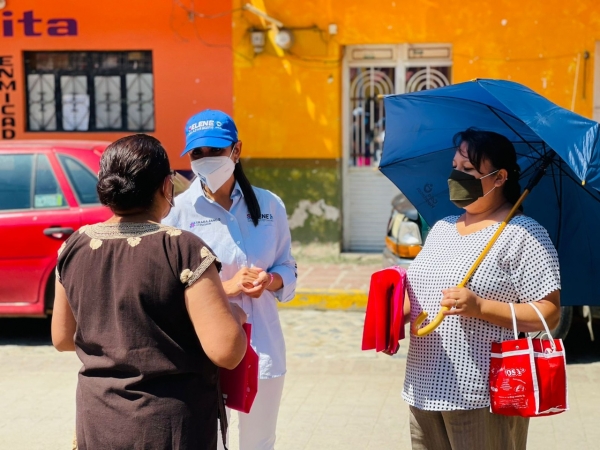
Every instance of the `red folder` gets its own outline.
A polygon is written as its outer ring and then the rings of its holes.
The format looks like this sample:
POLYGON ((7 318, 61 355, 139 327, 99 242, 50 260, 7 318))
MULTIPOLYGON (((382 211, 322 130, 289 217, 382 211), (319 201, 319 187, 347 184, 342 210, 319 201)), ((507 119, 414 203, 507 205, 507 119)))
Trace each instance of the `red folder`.
POLYGON ((399 340, 404 338, 404 312, 403 308, 406 284, 406 269, 396 266, 372 273, 363 333, 362 350, 369 350, 374 349, 378 352, 385 350, 394 355, 399 350, 399 340))
POLYGON ((250 344, 251 334, 251 324, 247 323, 243 325, 247 338, 247 349, 244 357, 237 367, 231 370, 220 368, 220 379, 221 389, 225 404, 228 408, 237 410, 245 413, 249 413, 258 389, 258 381, 259 357, 250 344))

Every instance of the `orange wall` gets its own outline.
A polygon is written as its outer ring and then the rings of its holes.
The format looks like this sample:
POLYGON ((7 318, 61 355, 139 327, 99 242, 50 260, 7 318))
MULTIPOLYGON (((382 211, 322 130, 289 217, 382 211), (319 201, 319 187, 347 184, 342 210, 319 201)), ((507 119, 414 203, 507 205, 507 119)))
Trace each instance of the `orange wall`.
MULTIPOLYGON (((0 20, 7 18, 1 14, 8 11, 13 12, 14 37, 3 36, 3 29, 0 22, 0 56, 11 55, 15 70, 16 92, 9 92, 17 100, 13 102, 17 121, 15 139, 98 139, 111 141, 129 133, 99 132, 26 132, 25 87, 22 56, 22 51, 49 50, 88 50, 92 51, 121 50, 152 50, 153 60, 155 108, 155 133, 150 133, 160 139, 169 153, 173 166, 178 169, 189 169, 189 162, 179 156, 184 143, 183 131, 186 120, 194 113, 206 108, 217 108, 232 113, 233 108, 231 34, 231 16, 226 14, 213 18, 203 18, 187 13, 193 3, 198 14, 209 15, 231 10, 231 0, 214 2, 183 0, 174 1, 160 0, 105 0, 101 2, 74 0, 31 0, 26 2, 7 0, 7 5, 0 13, 0 20), (47 20, 54 18, 73 18, 77 21, 78 35, 57 37, 47 35, 47 20), (24 36, 23 23, 17 23, 25 11, 33 11, 36 19, 42 19, 41 23, 35 23, 35 32, 42 32, 42 36, 24 36)), ((4 104, 4 97, 0 94, 0 106, 4 104)), ((0 80, 8 81, 4 75, 0 80)))
POLYGON ((289 52, 284 52, 268 41, 263 53, 255 54, 250 43, 250 28, 265 28, 266 23, 254 14, 243 12, 233 15, 235 119, 244 143, 245 155, 257 158, 340 158, 342 154, 342 60, 347 45, 445 43, 453 45, 452 80, 455 84, 475 78, 496 78, 509 79, 526 85, 561 106, 588 117, 592 117, 594 81, 595 45, 600 39, 600 2, 595 0, 311 0, 296 2, 285 0, 234 0, 234 8, 249 2, 293 30, 295 41, 289 52), (339 30, 334 37, 327 34, 328 24, 336 24, 339 30), (582 55, 588 50, 590 58, 585 65, 582 55))

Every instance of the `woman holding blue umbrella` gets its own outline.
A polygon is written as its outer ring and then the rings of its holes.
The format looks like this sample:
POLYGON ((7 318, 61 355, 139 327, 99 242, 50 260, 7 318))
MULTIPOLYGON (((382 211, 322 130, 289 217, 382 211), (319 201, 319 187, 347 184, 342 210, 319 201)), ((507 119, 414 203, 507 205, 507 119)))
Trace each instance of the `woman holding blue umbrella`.
POLYGON ((453 160, 448 162, 450 200, 465 212, 440 219, 430 231, 425 246, 409 268, 407 275, 407 288, 411 309, 411 323, 424 311, 436 311, 440 305, 447 308, 446 317, 434 334, 424 337, 411 336, 403 395, 410 406, 410 422, 412 446, 416 450, 498 449, 517 450, 526 449, 528 418, 496 415, 489 411, 490 402, 488 380, 491 342, 512 339, 512 317, 510 303, 514 306, 519 332, 542 331, 543 325, 535 312, 524 303, 534 302, 551 328, 558 324, 560 313, 560 278, 557 252, 546 230, 535 220, 520 213, 511 219, 464 288, 456 287, 520 197, 519 175, 520 171, 514 146, 506 137, 498 133, 470 128, 453 137, 456 150, 453 160))

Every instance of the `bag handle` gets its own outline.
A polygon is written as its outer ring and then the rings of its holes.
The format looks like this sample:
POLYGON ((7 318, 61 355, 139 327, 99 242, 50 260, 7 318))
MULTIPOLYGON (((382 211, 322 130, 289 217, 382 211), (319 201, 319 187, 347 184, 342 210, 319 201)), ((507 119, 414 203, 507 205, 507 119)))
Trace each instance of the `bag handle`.
POLYGON ((513 326, 514 338, 516 340, 518 340, 518 335, 517 324, 516 315, 514 307, 514 305, 512 302, 508 304, 511 310, 513 326))
POLYGON ((539 310, 534 304, 536 302, 528 302, 529 305, 534 309, 541 321, 544 327, 546 333, 551 344, 552 350, 556 352, 556 347, 555 343, 548 326, 543 316, 539 310))

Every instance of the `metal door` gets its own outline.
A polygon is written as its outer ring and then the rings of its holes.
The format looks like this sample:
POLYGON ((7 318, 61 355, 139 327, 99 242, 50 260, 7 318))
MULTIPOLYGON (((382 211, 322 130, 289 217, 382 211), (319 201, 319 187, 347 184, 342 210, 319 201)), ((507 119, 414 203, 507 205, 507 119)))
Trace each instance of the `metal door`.
POLYGON ((391 200, 401 192, 378 170, 385 134, 385 117, 382 96, 434 88, 451 84, 451 47, 447 44, 417 44, 413 45, 375 45, 347 47, 344 66, 343 101, 344 126, 343 135, 343 251, 375 252, 384 249, 386 228, 391 212, 391 200))
POLYGON ((383 247, 387 222, 389 216, 391 199, 400 192, 391 182, 377 170, 381 156, 384 134, 384 113, 382 96, 396 93, 396 68, 373 65, 364 67, 349 67, 349 108, 346 113, 349 117, 349 156, 346 162, 346 174, 347 188, 344 195, 346 215, 344 249, 354 251, 380 251, 383 247))

